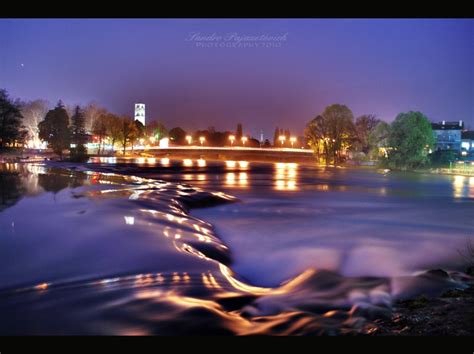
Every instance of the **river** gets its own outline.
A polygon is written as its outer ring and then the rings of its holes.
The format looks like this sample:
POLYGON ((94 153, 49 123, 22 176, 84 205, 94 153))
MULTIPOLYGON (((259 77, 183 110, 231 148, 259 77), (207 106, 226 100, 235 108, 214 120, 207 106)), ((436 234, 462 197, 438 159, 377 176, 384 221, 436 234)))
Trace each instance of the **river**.
POLYGON ((294 163, 256 163, 245 161, 174 160, 154 158, 127 159, 95 158, 87 165, 49 164, 3 164, 0 168, 0 302, 0 334, 172 334, 332 334, 367 333, 377 324, 372 320, 390 316, 391 304, 396 299, 463 286, 461 253, 474 234, 474 177, 398 173, 385 170, 352 169, 298 165, 294 163), (448 278, 427 270, 441 268, 450 272, 448 278))

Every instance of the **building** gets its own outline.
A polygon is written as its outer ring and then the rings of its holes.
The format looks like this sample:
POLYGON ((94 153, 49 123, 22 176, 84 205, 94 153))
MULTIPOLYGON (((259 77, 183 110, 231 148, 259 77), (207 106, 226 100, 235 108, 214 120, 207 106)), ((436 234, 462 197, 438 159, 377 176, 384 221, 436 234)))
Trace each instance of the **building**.
POLYGON ((145 104, 141 103, 136 103, 135 106, 135 112, 134 119, 137 120, 143 124, 144 127, 145 125, 145 104))
POLYGON ((432 123, 432 128, 435 139, 435 150, 451 150, 459 152, 461 151, 461 136, 464 126, 463 120, 456 122, 449 122, 443 121, 440 123, 432 123))
POLYGON ((471 154, 474 153, 474 131, 465 131, 461 133, 461 150, 471 154))

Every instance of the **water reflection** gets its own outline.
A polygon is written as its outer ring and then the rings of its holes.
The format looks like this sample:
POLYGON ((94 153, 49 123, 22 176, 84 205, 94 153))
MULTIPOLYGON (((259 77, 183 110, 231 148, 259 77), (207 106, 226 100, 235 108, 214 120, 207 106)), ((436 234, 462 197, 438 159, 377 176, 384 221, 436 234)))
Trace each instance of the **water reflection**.
POLYGON ((246 172, 234 173, 236 172, 227 172, 225 178, 225 186, 230 187, 238 186, 241 187, 247 187, 248 185, 248 176, 246 172))
POLYGON ((453 177, 453 183, 452 181, 453 189, 453 194, 455 198, 474 198, 474 177, 470 177, 458 175, 457 175, 453 177))
POLYGON ((0 211, 16 204, 22 197, 25 193, 25 187, 19 174, 14 172, 9 172, 0 170, 0 211))
POLYGON ((46 175, 46 169, 43 165, 28 164, 8 163, 6 164, 0 164, 0 210, 13 206, 24 196, 30 196, 37 195, 44 192, 50 192, 57 193, 62 190, 69 187, 74 188, 82 185, 87 178, 87 174, 79 173, 72 174, 63 170, 61 171, 51 172, 46 175))
POLYGON ((249 168, 249 162, 247 161, 237 161, 227 160, 229 161, 225 161, 226 168, 229 170, 237 169, 240 170, 245 170, 249 168))
POLYGON ((298 165, 295 163, 276 163, 275 166, 274 178, 275 182, 274 189, 278 191, 294 191, 298 190, 297 185, 297 175, 298 165))

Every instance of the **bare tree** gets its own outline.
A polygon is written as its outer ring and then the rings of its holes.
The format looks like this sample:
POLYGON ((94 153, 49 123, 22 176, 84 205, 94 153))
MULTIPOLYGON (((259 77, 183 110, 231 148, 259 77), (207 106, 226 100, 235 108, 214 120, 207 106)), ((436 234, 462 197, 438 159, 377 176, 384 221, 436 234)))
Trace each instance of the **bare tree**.
POLYGON ((94 122, 94 124, 92 128, 92 133, 98 137, 99 138, 99 142, 98 155, 102 154, 101 153, 101 146, 102 148, 102 153, 104 148, 103 146, 103 142, 107 135, 108 129, 108 115, 106 114, 100 114, 94 122))
POLYGON ((125 116, 121 118, 120 131, 120 142, 123 148, 123 155, 125 155, 127 145, 135 140, 137 133, 137 128, 134 122, 131 118, 125 116))
POLYGON ((84 108, 85 122, 85 126, 86 132, 92 132, 96 121, 101 115, 105 115, 107 113, 106 109, 103 108, 99 106, 99 104, 95 102, 91 102, 86 106, 84 108))
POLYGON ((46 115, 49 110, 49 102, 45 100, 38 99, 31 101, 21 103, 21 113, 23 117, 23 125, 27 131, 27 135, 28 147, 33 147, 37 148, 41 145, 41 141, 39 138, 39 130, 38 126, 41 121, 43 121, 46 115))
POLYGON ((107 129, 107 133, 111 141, 112 151, 114 151, 114 148, 115 142, 119 141, 121 137, 122 127, 122 122, 120 117, 113 114, 109 114, 107 123, 108 123, 107 129))

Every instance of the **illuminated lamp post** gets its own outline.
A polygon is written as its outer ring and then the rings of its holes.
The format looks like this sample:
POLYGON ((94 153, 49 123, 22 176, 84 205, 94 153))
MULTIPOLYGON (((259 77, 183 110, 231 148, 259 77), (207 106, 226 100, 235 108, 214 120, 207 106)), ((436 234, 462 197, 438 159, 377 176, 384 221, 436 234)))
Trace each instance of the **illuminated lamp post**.
POLYGON ((201 145, 202 146, 205 140, 205 137, 202 136, 199 138, 201 145))
POLYGON ((294 143, 296 142, 296 138, 295 137, 291 137, 290 140, 292 148, 294 147, 294 143))
POLYGON ((247 137, 243 137, 241 138, 243 146, 245 146, 245 144, 248 140, 248 138, 247 137))
POLYGON ((234 135, 230 135, 229 137, 230 143, 231 141, 231 145, 232 147, 235 140, 235 136, 234 135))
POLYGON ((284 135, 280 135, 279 138, 280 141, 283 148, 284 141, 285 143, 286 137, 284 135))
POLYGON ((186 139, 188 143, 188 145, 190 145, 192 141, 192 138, 189 134, 188 136, 187 134, 186 139))

